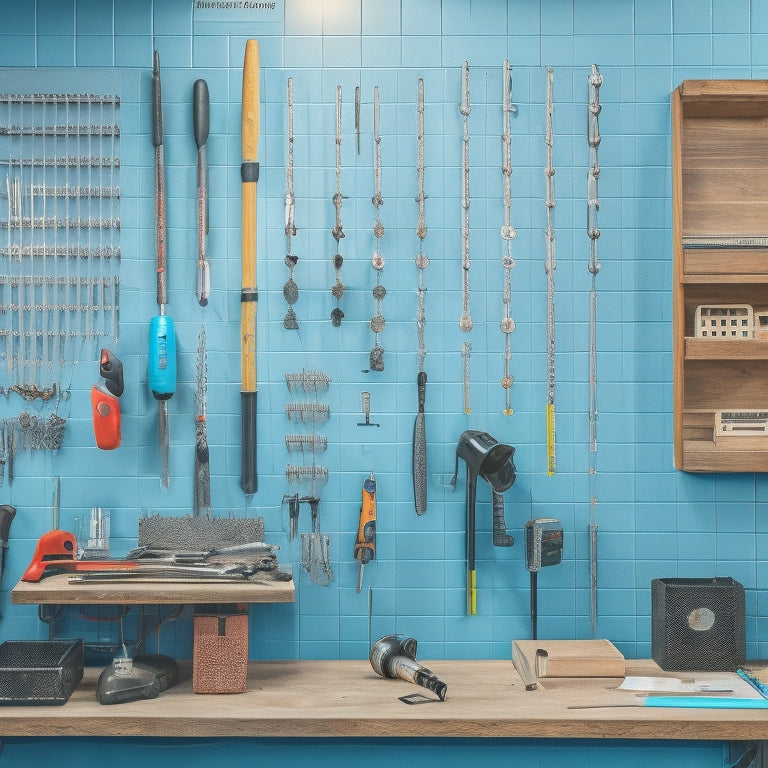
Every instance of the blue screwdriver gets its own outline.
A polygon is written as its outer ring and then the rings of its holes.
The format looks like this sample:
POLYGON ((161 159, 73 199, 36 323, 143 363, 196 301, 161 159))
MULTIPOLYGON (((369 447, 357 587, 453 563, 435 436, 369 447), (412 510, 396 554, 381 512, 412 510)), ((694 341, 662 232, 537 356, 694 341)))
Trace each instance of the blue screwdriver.
POLYGON ((158 402, 158 436, 161 464, 161 483, 164 488, 169 488, 169 428, 167 402, 175 393, 176 383, 176 340, 173 320, 166 315, 167 292, 166 213, 162 111, 159 54, 155 49, 152 82, 152 107, 153 127, 152 138, 155 149, 155 215, 157 275, 157 300, 160 315, 151 318, 149 334, 148 379, 153 396, 158 402))

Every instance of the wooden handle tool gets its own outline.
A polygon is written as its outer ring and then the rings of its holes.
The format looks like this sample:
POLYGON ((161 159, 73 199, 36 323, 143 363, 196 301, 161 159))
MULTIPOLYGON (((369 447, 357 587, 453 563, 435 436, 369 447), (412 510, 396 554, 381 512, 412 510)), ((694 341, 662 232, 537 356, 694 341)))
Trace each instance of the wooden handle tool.
POLYGON ((256 197, 259 172, 258 147, 260 133, 259 88, 259 56, 258 41, 251 39, 246 42, 243 75, 242 106, 242 162, 241 169, 242 191, 242 270, 241 293, 241 368, 242 382, 241 391, 242 413, 242 464, 241 485, 246 494, 254 494, 257 490, 256 434, 257 410, 256 334, 256 321, 258 294, 256 278, 256 197))

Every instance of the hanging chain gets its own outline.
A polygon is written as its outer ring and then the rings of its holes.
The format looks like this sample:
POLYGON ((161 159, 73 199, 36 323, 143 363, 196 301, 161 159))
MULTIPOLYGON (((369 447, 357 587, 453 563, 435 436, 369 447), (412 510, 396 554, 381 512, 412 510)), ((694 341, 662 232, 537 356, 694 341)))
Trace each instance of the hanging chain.
POLYGON ((599 89, 603 81, 596 65, 593 64, 589 82, 588 140, 590 155, 590 168, 588 178, 587 205, 587 233, 590 240, 590 258, 588 267, 591 277, 590 307, 589 376, 589 486, 590 508, 589 538, 590 556, 590 624, 593 638, 596 634, 597 624, 597 539, 596 502, 597 442, 596 428, 598 417, 597 395, 596 344, 596 277, 601 265, 599 261, 597 243, 600 233, 598 222, 599 201, 598 188, 599 173, 598 148, 600 143, 599 118, 601 107, 599 100, 599 89))
POLYGON ((293 119, 294 103, 292 78, 288 78, 287 85, 288 113, 288 156, 286 170, 285 219, 286 250, 285 263, 289 273, 288 278, 283 288, 283 294, 288 307, 283 323, 284 327, 288 330, 298 330, 299 327, 293 305, 298 299, 298 287, 293 278, 294 270, 299 258, 292 253, 292 237, 297 234, 295 223, 295 201, 293 177, 294 169, 294 134, 293 119))
POLYGON ((427 234, 425 219, 425 203, 426 197, 424 189, 424 83, 423 78, 419 78, 417 88, 417 159, 418 193, 416 200, 418 207, 418 222, 416 232, 419 242, 419 249, 415 262, 419 272, 419 277, 417 299, 417 337, 418 371, 423 372, 426 352, 424 335, 426 320, 425 298, 424 271, 429 265, 429 260, 424 253, 423 244, 427 234))
POLYGON ((360 156, 360 131, 361 109, 361 91, 360 86, 356 86, 354 93, 354 128, 355 132, 356 154, 360 156))
POLYGON ((374 193, 372 200, 375 210, 375 220, 373 231, 375 242, 375 249, 371 263, 376 272, 376 285, 372 291, 376 304, 375 314, 370 321, 370 326, 375 335, 375 341, 370 353, 370 369, 376 371, 384 371, 383 355, 385 350, 379 345, 379 334, 383 331, 385 324, 385 319, 381 313, 381 303, 386 295, 386 290, 381 281, 385 261, 381 254, 380 247, 380 242, 384 235, 384 229, 380 217, 380 208, 383 204, 383 198, 381 192, 381 145, 380 122, 380 98, 378 85, 374 89, 373 143, 374 157, 374 193))
POLYGON ((472 321, 469 310, 469 275, 470 265, 469 242, 469 208, 470 204, 469 189, 469 143, 468 120, 471 108, 470 101, 469 78, 468 62, 464 61, 462 68, 462 97, 459 111, 463 118, 462 190, 462 286, 463 298, 462 313, 459 324, 462 331, 469 332, 472 328, 472 321))
MULTIPOLYGON (((470 289, 469 282, 470 259, 469 248, 469 141, 468 120, 471 108, 470 99, 468 62, 464 61, 462 67, 462 96, 459 110, 463 120, 462 186, 462 313, 459 323, 461 331, 469 333, 472 329, 472 321, 469 310, 470 289)), ((471 411, 470 386, 471 388, 470 363, 471 343, 465 340, 462 345, 462 356, 464 413, 468 415, 471 411)))
POLYGON ((336 306, 331 313, 332 326, 339 327, 344 316, 339 304, 345 288, 341 279, 341 271, 343 263, 343 258, 340 253, 339 241, 346 236, 343 231, 341 220, 341 210, 343 197, 341 191, 341 144, 342 140, 341 127, 341 115, 342 93, 341 85, 337 85, 336 92, 336 177, 337 183, 336 192, 333 197, 333 202, 335 209, 335 225, 332 230, 332 234, 336 242, 337 252, 333 258, 333 265, 335 272, 335 281, 331 291, 336 301, 336 306))
POLYGON ((503 315, 500 326, 505 336, 504 373, 501 384, 505 391, 505 407, 503 413, 506 417, 514 413, 511 404, 511 390, 514 380, 510 373, 511 357, 511 334, 515 329, 515 323, 511 315, 511 271, 515 264, 512 254, 512 242, 517 233, 511 222, 511 208, 512 204, 511 187, 512 166, 511 151, 511 115, 513 111, 511 88, 511 68, 507 59, 503 65, 503 124, 502 147, 503 204, 504 216, 500 234, 506 248, 501 262, 504 270, 503 315))
POLYGON ((590 152, 590 168, 588 176, 587 207, 587 233, 590 240, 590 256, 588 268, 591 275, 590 308, 589 379, 590 389, 589 420, 590 424, 590 452, 595 453, 597 449, 596 426, 598 415, 596 387, 596 277, 601 267, 598 256, 598 240, 600 233, 598 222, 599 201, 598 190, 598 181, 600 170, 598 158, 598 148, 600 143, 599 124, 598 117, 602 108, 599 102, 599 89, 602 83, 602 77, 599 73, 597 66, 593 64, 589 82, 589 108, 588 141, 590 152))
POLYGON ((554 143, 553 122, 553 69, 549 67, 547 73, 546 134, 545 139, 547 163, 545 171, 547 220, 546 227, 546 255, 545 270, 547 281, 547 310, 546 333, 547 365, 547 407, 546 414, 547 436, 547 472, 550 477, 556 473, 556 444, 555 440, 556 430, 555 403, 555 313, 554 300, 556 259, 555 252, 554 212, 555 204, 555 171, 553 163, 553 147, 554 143))

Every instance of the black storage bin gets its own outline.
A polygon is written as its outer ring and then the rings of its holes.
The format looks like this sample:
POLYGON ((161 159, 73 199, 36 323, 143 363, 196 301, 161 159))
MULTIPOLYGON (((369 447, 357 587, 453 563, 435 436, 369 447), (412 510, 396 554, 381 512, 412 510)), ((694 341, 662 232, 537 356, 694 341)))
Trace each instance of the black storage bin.
POLYGON ((83 662, 84 652, 82 639, 55 641, 6 641, 0 644, 0 705, 64 705, 83 677, 83 662))
POLYGON ((729 577, 708 578, 665 578, 652 580, 652 657, 662 669, 672 671, 698 670, 707 671, 734 671, 744 663, 746 654, 745 594, 743 585, 729 577))

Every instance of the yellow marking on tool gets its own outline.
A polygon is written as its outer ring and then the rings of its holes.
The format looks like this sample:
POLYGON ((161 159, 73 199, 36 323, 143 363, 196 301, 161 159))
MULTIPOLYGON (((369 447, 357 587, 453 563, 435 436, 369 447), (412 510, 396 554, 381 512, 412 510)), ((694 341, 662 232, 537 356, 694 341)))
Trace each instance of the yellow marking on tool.
POLYGON ((467 571, 467 615, 469 616, 476 615, 477 598, 476 581, 476 570, 472 569, 472 570, 467 571))
POLYGON ((553 403, 547 405, 546 413, 547 425, 547 472, 548 476, 554 476, 556 469, 555 431, 555 407, 553 403))

